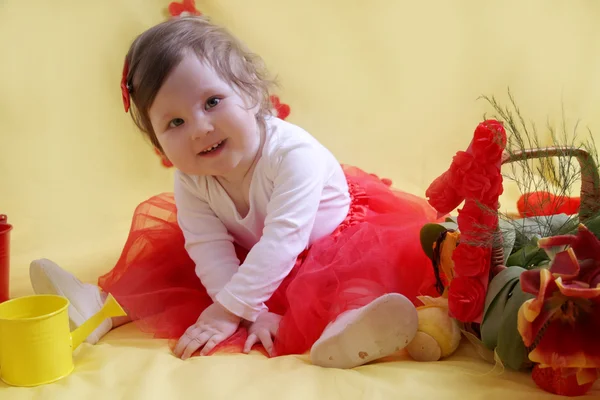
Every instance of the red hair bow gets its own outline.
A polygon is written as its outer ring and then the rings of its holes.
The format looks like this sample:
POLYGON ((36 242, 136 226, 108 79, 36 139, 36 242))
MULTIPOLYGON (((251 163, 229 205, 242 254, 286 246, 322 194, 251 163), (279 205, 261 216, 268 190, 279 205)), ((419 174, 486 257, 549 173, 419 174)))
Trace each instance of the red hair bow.
POLYGON ((196 9, 194 0, 183 0, 181 3, 173 2, 168 5, 169 13, 174 17, 191 16, 199 16, 203 14, 196 9))
POLYGON ((127 61, 125 61, 123 71, 121 83, 122 98, 126 114, 129 110, 130 106, 130 95, 132 87, 127 80, 127 78, 129 71, 129 66, 127 61))

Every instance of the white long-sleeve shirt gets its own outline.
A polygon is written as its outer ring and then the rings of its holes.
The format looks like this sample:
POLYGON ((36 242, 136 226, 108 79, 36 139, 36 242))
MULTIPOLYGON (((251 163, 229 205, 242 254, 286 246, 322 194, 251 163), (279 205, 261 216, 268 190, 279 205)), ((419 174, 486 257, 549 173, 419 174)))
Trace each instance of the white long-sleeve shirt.
POLYGON ((350 203, 347 181, 339 163, 331 153, 306 131, 290 123, 270 116, 267 120, 266 136, 262 154, 255 167, 250 187, 249 213, 242 218, 227 193, 213 176, 190 176, 176 170, 174 191, 179 223, 184 235, 186 249, 196 266, 196 273, 212 299, 242 318, 252 321, 266 308, 265 304, 294 266, 297 256, 317 240, 332 233, 347 215, 350 203), (234 249, 234 242, 250 251, 241 266, 234 249))

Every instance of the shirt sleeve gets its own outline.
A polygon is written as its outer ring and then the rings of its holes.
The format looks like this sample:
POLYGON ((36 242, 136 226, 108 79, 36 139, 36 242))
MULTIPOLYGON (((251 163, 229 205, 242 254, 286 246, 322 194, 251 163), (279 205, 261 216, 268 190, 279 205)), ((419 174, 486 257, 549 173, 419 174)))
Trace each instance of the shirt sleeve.
POLYGON ((190 257, 195 262, 195 271, 210 297, 215 301, 215 297, 231 279, 239 267, 239 263, 233 243, 233 239, 224 225, 215 214, 206 201, 191 191, 180 175, 176 173, 174 192, 178 215, 178 223, 183 233, 185 240, 185 247, 190 257))
POLYGON ((244 262, 223 289, 216 296, 217 301, 233 313, 252 322, 266 308, 264 304, 275 291, 294 266, 297 256, 308 247, 311 232, 315 221, 323 190, 328 174, 326 161, 317 148, 308 143, 301 143, 276 152, 271 165, 274 189, 266 209, 267 213, 262 236, 249 252, 244 262))

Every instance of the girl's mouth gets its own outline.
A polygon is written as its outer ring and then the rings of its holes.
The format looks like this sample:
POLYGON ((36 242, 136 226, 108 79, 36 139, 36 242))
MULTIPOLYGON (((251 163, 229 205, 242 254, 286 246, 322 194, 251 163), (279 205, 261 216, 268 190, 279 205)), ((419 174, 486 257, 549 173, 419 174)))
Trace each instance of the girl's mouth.
POLYGON ((224 139, 219 142, 214 144, 198 153, 198 155, 207 155, 212 154, 216 152, 222 148, 226 142, 226 139, 224 139))

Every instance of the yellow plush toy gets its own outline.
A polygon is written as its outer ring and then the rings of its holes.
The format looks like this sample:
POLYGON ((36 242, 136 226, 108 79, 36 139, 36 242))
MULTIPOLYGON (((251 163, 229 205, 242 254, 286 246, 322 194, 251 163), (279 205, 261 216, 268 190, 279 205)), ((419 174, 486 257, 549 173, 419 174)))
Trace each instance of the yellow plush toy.
POLYGON ((448 311, 448 302, 446 298, 442 297, 433 298, 431 297, 419 297, 419 299, 424 305, 417 308, 419 322, 417 332, 411 343, 407 346, 407 350, 410 356, 417 361, 437 361, 450 355, 457 349, 461 339, 461 331, 458 322, 449 316, 448 311))
POLYGON ((407 347, 407 351, 412 358, 418 361, 437 361, 449 356, 458 348, 461 338, 461 330, 458 321, 450 317, 448 311, 447 288, 453 276, 453 267, 452 254, 458 243, 460 234, 456 231, 446 229, 445 232, 435 232, 437 236, 435 241, 430 244, 431 253, 427 254, 432 258, 437 277, 440 269, 446 278, 446 282, 442 296, 436 298, 425 296, 418 297, 424 305, 417 308, 419 322, 417 334, 407 347))

